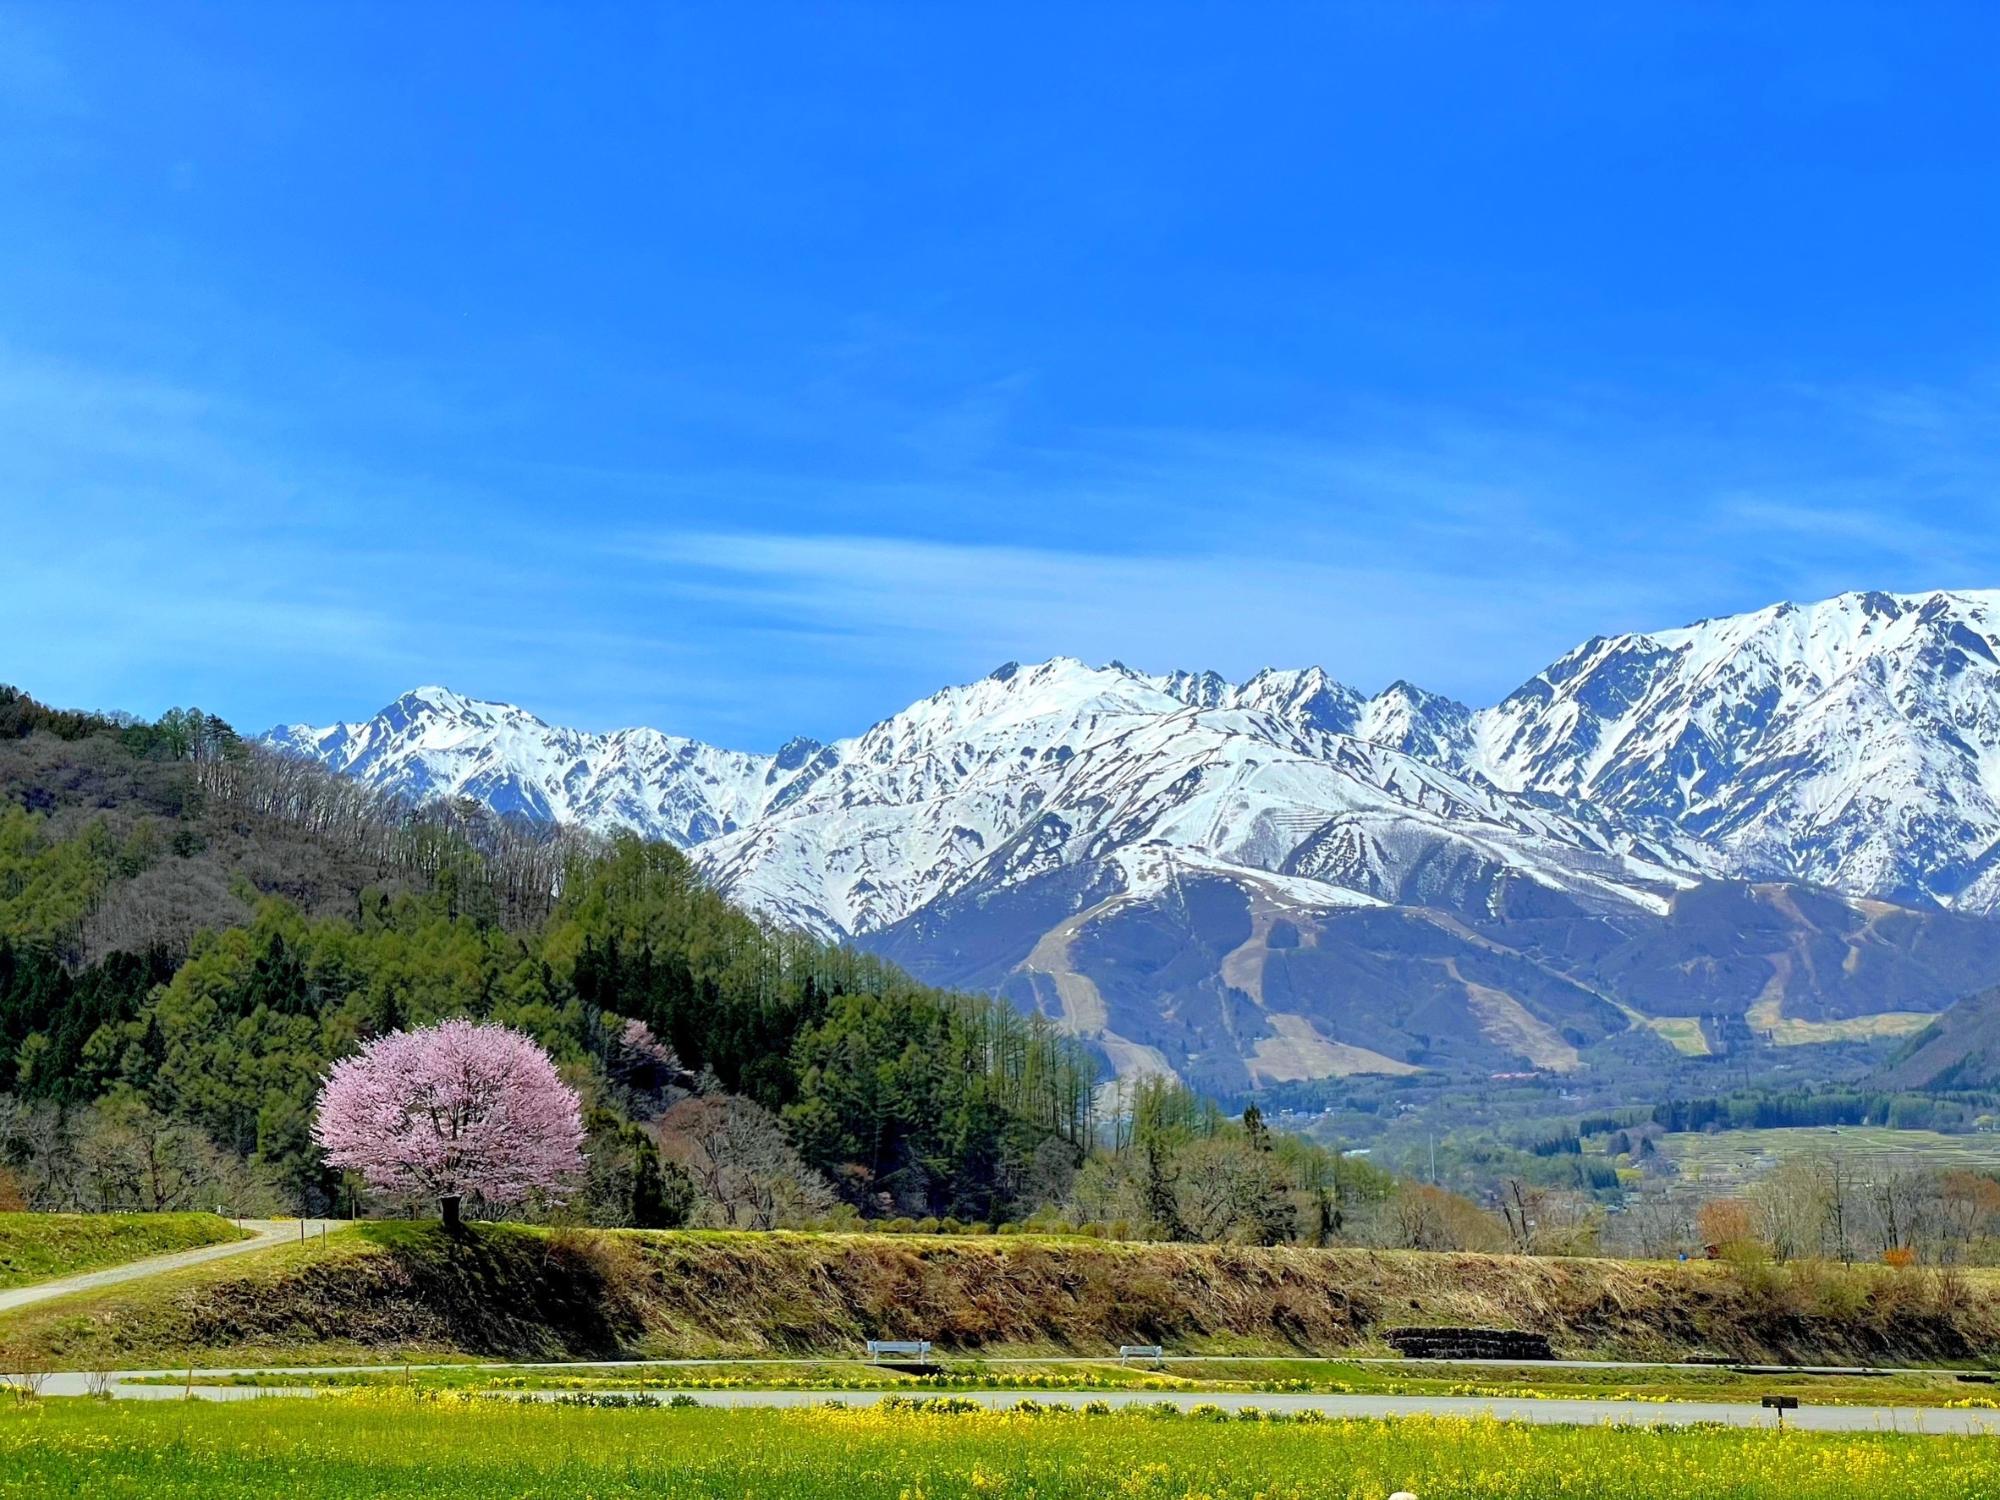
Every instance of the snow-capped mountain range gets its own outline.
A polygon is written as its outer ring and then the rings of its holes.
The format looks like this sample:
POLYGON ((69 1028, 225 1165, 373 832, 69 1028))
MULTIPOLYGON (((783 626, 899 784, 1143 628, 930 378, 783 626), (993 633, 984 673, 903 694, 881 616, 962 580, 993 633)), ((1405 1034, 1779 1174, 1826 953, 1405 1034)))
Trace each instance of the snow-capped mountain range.
POLYGON ((977 682, 948 689, 844 742, 794 741, 773 757, 730 751, 640 728, 596 736, 549 725, 522 709, 421 687, 363 723, 273 730, 266 742, 411 798, 470 797, 507 812, 665 839, 689 850, 741 902, 823 935, 856 936, 889 925, 1002 866, 1010 876, 1142 845, 1202 864, 1212 862, 1311 888, 1309 900, 1394 900, 1404 845, 1441 841, 1476 849, 1578 893, 1658 907, 1702 852, 1691 846, 1671 860, 1573 810, 1505 793, 1484 778, 1453 768, 1474 718, 1458 705, 1400 685, 1367 700, 1318 671, 1264 672, 1238 686, 1210 674, 1154 676, 1060 658, 1026 668, 1010 663, 977 682))
MULTIPOLYGON (((880 945, 933 977, 1015 990, 1042 974, 1054 988, 1016 995, 1120 1046, 1074 955, 1113 916, 1185 906, 1189 888, 1227 885, 1246 914, 1246 936, 1215 956, 1212 988, 1269 1010, 1247 973, 1246 945, 1323 947, 1329 922, 1373 908, 1425 913, 1433 932, 1523 922, 1527 892, 1569 921, 1672 926, 1691 894, 1719 882, 1793 882, 1922 912, 1993 913, 2000 898, 2000 591, 1914 595, 1858 594, 1582 644, 1493 707, 1475 709, 1400 682, 1367 697, 1317 669, 1264 671, 1238 684, 1209 673, 1153 674, 1059 658, 949 688, 837 743, 795 740, 773 755, 730 751, 645 728, 597 735, 551 726, 522 709, 423 687, 364 722, 273 730, 268 743, 412 797, 472 796, 508 812, 642 833, 686 847, 725 890, 777 921, 880 945)), ((1218 1021, 1253 1082, 1368 1065, 1407 1065, 1410 1046, 1376 1048, 1300 1027, 1259 1066, 1260 1036, 1218 1021)), ((1466 979, 1456 959, 1444 966, 1487 1037, 1513 1036, 1515 1057, 1567 1060, 1576 1020, 1509 1014, 1527 1002, 1507 986, 1466 979)), ((1187 1067, 1223 1042, 1206 1035, 1175 1056, 1144 1040, 1133 1066, 1187 1067)), ((1803 952, 1786 959, 1780 988, 1810 1010, 1830 989, 1799 990, 1803 952)), ((1593 1010, 1633 1007, 1589 982, 1593 1010)), ((1533 960, 1577 982, 1574 963, 1533 960)))

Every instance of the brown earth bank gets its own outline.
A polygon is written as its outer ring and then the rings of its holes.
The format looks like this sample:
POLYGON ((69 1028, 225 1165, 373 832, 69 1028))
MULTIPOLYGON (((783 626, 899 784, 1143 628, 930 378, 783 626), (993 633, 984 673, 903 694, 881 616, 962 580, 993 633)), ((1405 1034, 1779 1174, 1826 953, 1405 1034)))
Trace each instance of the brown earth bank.
POLYGON ((2000 1278, 1987 1273, 1800 1264, 1780 1267, 1369 1251, 1109 1243, 1084 1239, 544 1230, 485 1224, 452 1239, 435 1224, 365 1223, 332 1239, 68 1298, 0 1317, 0 1367, 120 1368, 204 1364, 346 1363, 430 1358, 579 1359, 685 1356, 856 1355, 867 1338, 931 1338, 942 1353, 1110 1355, 1121 1344, 1162 1344, 1171 1352, 1333 1355, 1388 1352, 1387 1331, 1424 1324, 1545 1333, 1559 1357, 1871 1364, 1979 1361, 2000 1346, 2000 1278))

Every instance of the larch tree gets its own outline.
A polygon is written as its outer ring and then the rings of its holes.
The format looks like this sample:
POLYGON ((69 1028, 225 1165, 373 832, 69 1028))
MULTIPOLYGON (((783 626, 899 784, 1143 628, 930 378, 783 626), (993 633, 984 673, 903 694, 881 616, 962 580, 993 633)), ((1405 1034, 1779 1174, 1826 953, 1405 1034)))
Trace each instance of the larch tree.
POLYGON ((376 1039, 333 1067, 318 1097, 314 1135, 331 1165, 358 1170, 371 1187, 436 1197, 447 1230, 459 1229, 462 1202, 468 1195, 496 1205, 517 1204, 536 1192, 558 1194, 581 1169, 583 1130, 578 1095, 561 1080, 549 1055, 531 1039, 505 1026, 454 1019, 415 1031, 399 1031, 376 1039))

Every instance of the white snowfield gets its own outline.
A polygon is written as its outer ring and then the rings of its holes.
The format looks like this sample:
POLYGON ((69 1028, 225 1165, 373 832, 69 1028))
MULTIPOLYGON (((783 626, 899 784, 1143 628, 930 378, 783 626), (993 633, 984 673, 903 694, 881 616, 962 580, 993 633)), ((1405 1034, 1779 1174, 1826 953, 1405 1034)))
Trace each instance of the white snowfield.
POLYGON ((504 811, 662 837, 688 849, 735 898, 779 920, 834 937, 876 932, 953 895, 1090 863, 1158 888, 1186 872, 1235 871, 1267 893, 1325 908, 1401 899, 1442 861, 1480 860, 1591 904, 1655 911, 1700 876, 1806 880, 1848 893, 1991 912, 2000 893, 2000 592, 1907 594, 1865 593, 1583 644, 1494 707, 1476 710, 1399 682, 1370 698, 1315 669, 1262 671, 1243 683, 1184 672, 1157 675, 1057 658, 949 688, 844 741, 795 740, 774 755, 730 751, 644 728, 597 735, 551 726, 520 708, 419 688, 366 722, 273 730, 267 741, 370 783, 418 796, 472 796, 504 811))

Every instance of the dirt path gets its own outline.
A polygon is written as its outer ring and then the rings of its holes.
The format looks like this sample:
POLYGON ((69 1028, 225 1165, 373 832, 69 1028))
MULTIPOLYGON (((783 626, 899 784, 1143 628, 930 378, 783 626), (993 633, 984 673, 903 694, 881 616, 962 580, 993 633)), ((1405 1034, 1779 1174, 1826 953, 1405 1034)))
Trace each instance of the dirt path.
POLYGON ((341 1229, 347 1221, 241 1220, 242 1226, 253 1231, 250 1238, 205 1246, 0 1291, 0 1313, 75 1293, 161 1274, 212 1261, 298 1242, 302 1232, 307 1238, 318 1239, 323 1232, 341 1229))

